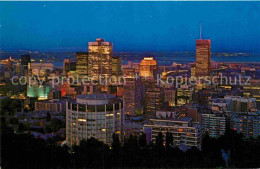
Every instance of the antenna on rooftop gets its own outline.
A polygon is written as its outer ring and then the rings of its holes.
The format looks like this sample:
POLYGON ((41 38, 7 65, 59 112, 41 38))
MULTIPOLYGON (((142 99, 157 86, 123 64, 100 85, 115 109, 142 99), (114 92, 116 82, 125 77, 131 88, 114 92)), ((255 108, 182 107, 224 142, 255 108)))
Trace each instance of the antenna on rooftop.
POLYGON ((202 25, 200 21, 200 39, 202 39, 202 25))

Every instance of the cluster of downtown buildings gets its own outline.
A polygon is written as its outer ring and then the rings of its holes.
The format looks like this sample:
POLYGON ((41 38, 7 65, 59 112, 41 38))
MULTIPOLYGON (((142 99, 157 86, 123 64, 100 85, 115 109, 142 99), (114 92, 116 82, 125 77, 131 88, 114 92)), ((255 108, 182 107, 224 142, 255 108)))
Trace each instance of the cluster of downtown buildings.
MULTIPOLYGON (((260 116, 258 111, 260 104, 260 80, 256 72, 260 69, 259 65, 216 63, 211 61, 211 40, 196 40, 196 62, 184 64, 175 63, 169 66, 159 66, 155 57, 145 57, 138 63, 129 62, 123 65, 121 58, 113 54, 113 44, 97 38, 95 42, 89 42, 88 52, 76 52, 76 58, 64 59, 62 70, 56 69, 52 63, 32 62, 30 55, 22 55, 20 61, 14 66, 11 58, 5 60, 7 72, 16 72, 12 74, 5 73, 0 79, 11 79, 13 75, 18 75, 14 83, 18 83, 20 78, 25 75, 24 81, 30 78, 32 83, 26 84, 26 92, 6 94, 13 99, 22 99, 25 107, 29 107, 34 113, 33 125, 44 127, 45 120, 34 116, 39 115, 45 116, 46 112, 51 112, 52 117, 60 118, 67 124, 63 134, 68 145, 79 144, 81 140, 93 137, 110 145, 112 141, 112 133, 119 134, 121 142, 131 134, 138 136, 145 132, 147 138, 147 142, 154 141, 160 131, 165 136, 167 132, 172 132, 174 140, 174 146, 189 147, 195 146, 200 148, 203 134, 207 133, 212 137, 219 137, 225 134, 227 128, 243 134, 246 138, 260 136, 260 116), (224 83, 220 85, 208 85, 204 83, 185 84, 181 82, 174 86, 163 82, 172 77, 180 77, 187 79, 193 77, 218 77, 214 80, 221 81, 226 79, 220 79, 220 74, 229 77, 236 77, 239 73, 244 81, 247 75, 252 76, 250 85, 230 84, 224 83), (88 76, 88 80, 70 84, 70 80, 53 85, 53 79, 58 79, 73 77, 82 79, 88 76), (113 77, 118 77, 113 79, 113 83, 100 84, 90 82, 94 81, 98 82, 99 78, 103 79, 113 77), (197 96, 202 96, 206 103, 200 103, 197 96), (125 83, 120 83, 119 77, 123 78, 125 83), (66 114, 63 118, 59 114, 66 114)), ((21 112, 16 115, 21 122, 26 122, 21 112)), ((26 116, 27 122, 33 119, 26 116)), ((5 86, 5 83, 1 82, 1 86, 5 86)), ((6 99, 3 95, 0 99, 6 99)))

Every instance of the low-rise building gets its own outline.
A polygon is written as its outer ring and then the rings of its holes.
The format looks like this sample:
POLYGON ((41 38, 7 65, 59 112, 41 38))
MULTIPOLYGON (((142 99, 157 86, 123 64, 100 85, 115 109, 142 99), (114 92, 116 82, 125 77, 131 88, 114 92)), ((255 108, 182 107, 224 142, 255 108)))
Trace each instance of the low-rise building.
POLYGON ((250 112, 238 113, 234 112, 236 113, 232 113, 230 121, 230 128, 238 132, 238 133, 242 133, 245 137, 249 138, 250 137, 258 137, 260 134, 260 113, 258 112, 250 112))
POLYGON ((66 110, 65 108, 66 102, 62 100, 46 100, 42 101, 36 101, 35 104, 35 111, 39 111, 43 110, 53 112, 65 112, 66 110))
POLYGON ((209 136, 217 138, 225 134, 226 128, 226 116, 225 118, 224 114, 216 113, 207 114, 209 113, 205 114, 202 114, 202 130, 205 134, 206 131, 209 135, 209 136))
POLYGON ((200 148, 201 144, 201 138, 202 140, 201 133, 201 127, 199 123, 197 122, 192 122, 192 118, 182 118, 178 119, 168 118, 157 118, 155 119, 151 119, 150 118, 149 123, 144 125, 144 131, 149 131, 151 136, 151 140, 148 140, 155 142, 156 138, 157 137, 159 132, 163 132, 162 133, 164 137, 164 143, 165 141, 165 137, 167 132, 171 132, 173 136, 173 139, 174 145, 179 146, 183 145, 189 147, 195 146, 199 148, 200 148))
POLYGON ((255 110, 256 108, 256 99, 254 98, 249 98, 238 96, 225 96, 224 98, 225 100, 229 100, 230 102, 227 109, 229 110, 227 111, 238 112, 245 112, 249 110, 255 110))

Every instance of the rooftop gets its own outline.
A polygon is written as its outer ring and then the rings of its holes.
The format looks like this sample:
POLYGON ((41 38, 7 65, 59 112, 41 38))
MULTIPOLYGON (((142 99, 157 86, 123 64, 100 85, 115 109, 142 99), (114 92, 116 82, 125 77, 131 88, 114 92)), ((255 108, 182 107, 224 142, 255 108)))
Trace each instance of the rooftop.
POLYGON ((77 99, 92 100, 104 100, 116 98, 115 97, 114 95, 104 94, 89 94, 87 95, 81 95, 77 96, 77 99))

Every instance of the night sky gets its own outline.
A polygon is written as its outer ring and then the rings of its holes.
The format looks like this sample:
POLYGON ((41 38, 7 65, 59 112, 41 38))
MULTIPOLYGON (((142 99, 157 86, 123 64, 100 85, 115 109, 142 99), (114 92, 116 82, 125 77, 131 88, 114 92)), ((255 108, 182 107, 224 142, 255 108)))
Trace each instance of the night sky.
POLYGON ((0 51, 25 50, 50 51, 68 51, 87 50, 87 45, 89 41, 95 41, 96 38, 103 38, 107 41, 113 42, 115 51, 195 51, 195 40, 199 38, 200 22, 202 23, 202 37, 206 39, 208 38, 212 40, 212 51, 219 52, 255 52, 260 53, 260 2, 0 2, 0 51))

